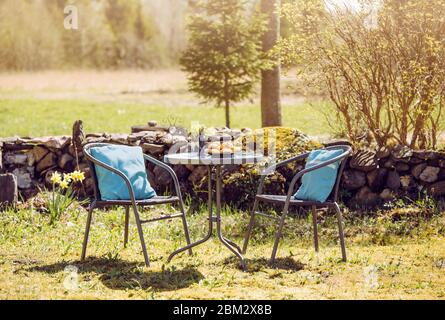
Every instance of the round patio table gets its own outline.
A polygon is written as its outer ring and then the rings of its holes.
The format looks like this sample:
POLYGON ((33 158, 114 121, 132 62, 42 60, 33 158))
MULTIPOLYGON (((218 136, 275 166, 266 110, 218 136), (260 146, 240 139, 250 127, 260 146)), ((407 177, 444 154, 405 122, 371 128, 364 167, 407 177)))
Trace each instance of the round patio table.
POLYGON ((209 228, 207 235, 202 239, 189 245, 177 250, 170 255, 167 262, 170 262, 174 256, 191 248, 202 244, 211 238, 213 231, 213 224, 216 223, 217 234, 220 241, 233 253, 240 259, 240 262, 243 269, 246 267, 244 258, 240 247, 232 241, 224 237, 221 230, 221 200, 222 178, 221 172, 224 165, 230 165, 253 164, 263 160, 264 156, 261 154, 251 152, 253 153, 237 153, 231 156, 218 157, 196 153, 182 153, 166 155, 163 160, 167 163, 175 165, 203 165, 208 167, 208 188, 209 228), (216 215, 213 214, 212 177, 212 172, 215 171, 216 193, 216 215))

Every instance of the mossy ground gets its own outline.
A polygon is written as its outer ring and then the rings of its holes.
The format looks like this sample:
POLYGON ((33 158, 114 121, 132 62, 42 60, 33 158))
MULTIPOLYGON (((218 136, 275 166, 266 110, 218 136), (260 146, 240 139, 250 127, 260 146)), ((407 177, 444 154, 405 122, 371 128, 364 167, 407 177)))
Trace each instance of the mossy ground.
MULTIPOLYGON (((72 210, 52 227, 48 225, 48 216, 28 209, 6 211, 0 215, 0 299, 443 299, 445 295, 445 230, 443 213, 430 218, 421 215, 396 216, 387 213, 359 216, 353 212, 346 213, 346 235, 348 262, 341 262, 334 217, 321 212, 320 237, 320 254, 313 251, 311 221, 305 215, 289 219, 279 251, 279 260, 273 268, 268 263, 275 229, 271 221, 260 218, 247 255, 249 271, 243 272, 238 266, 237 260, 215 239, 195 249, 193 256, 180 255, 169 264, 165 261, 169 253, 184 244, 180 220, 144 226, 151 263, 150 268, 145 267, 135 226, 131 223, 129 247, 123 249, 123 211, 118 209, 110 211, 96 211, 86 263, 79 262, 86 212, 82 209, 72 210), (71 266, 78 267, 78 273, 69 273, 71 266)), ((248 221, 248 214, 227 208, 224 212, 224 233, 239 244, 248 221)), ((205 209, 196 214, 189 214, 189 226, 194 240, 204 235, 207 226, 205 209)), ((149 214, 154 214, 160 209, 152 209, 149 214)))

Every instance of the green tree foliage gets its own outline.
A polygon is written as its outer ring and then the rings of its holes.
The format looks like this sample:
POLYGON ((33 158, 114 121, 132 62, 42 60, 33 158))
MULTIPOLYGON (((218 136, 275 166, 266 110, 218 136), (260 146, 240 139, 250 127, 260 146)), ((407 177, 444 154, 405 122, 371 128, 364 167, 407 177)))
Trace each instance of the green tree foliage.
POLYGON ((159 65, 162 61, 162 56, 157 56, 156 52, 166 52, 161 50, 159 43, 158 31, 155 26, 153 21, 148 12, 143 9, 141 2, 124 0, 109 0, 104 2, 106 18, 111 28, 114 38, 113 52, 115 67, 142 67, 159 65))
POLYGON ((282 61, 282 65, 287 68, 295 67, 304 68, 310 68, 312 59, 311 57, 312 51, 318 51, 315 49, 315 39, 321 35, 326 29, 324 17, 326 17, 326 8, 325 0, 285 0, 282 5, 282 24, 284 25, 282 34, 283 36, 277 50, 280 55, 282 61))
POLYGON ((60 63, 61 55, 59 49, 60 30, 55 30, 52 22, 52 17, 46 8, 36 1, 25 1, 5 0, 0 3, 0 69, 15 69, 20 70, 42 68, 49 68, 60 63))
MULTIPOLYGON (((64 66, 72 67, 93 68, 98 68, 100 69, 114 67, 114 58, 112 54, 115 47, 113 40, 113 34, 99 3, 94 4, 90 1, 77 1, 76 4, 79 14, 79 30, 68 30, 62 29, 62 40, 64 56, 64 66)), ((63 16, 63 8, 70 2, 59 0, 60 2, 64 2, 56 13, 57 17, 63 16)))
POLYGON ((190 34, 189 45, 181 60, 182 67, 189 74, 188 78, 190 90, 196 93, 208 102, 213 101, 219 106, 224 105, 226 113, 226 126, 230 128, 230 105, 234 102, 241 101, 250 95, 255 84, 259 79, 261 70, 266 67, 267 61, 261 54, 261 37, 266 29, 266 22, 258 12, 248 14, 245 1, 235 0, 208 0, 206 1, 193 1, 194 12, 188 25, 188 30, 190 34))
POLYGON ((292 35, 281 42, 279 47, 285 65, 296 65, 301 75, 310 75, 315 84, 326 89, 337 110, 338 122, 342 124, 342 132, 355 142, 366 142, 382 147, 396 143, 415 148, 437 148, 440 121, 445 103, 445 44, 443 40, 445 29, 445 0, 434 1, 424 0, 409 1, 395 0, 361 0, 362 9, 357 11, 333 6, 328 7, 320 0, 298 0, 283 7, 283 14, 295 28, 292 35))
POLYGON ((166 65, 166 48, 155 24, 150 9, 140 0, 53 0, 49 1, 43 0, 24 1, 2 0, 0 4, 0 70, 31 70, 57 68, 147 68, 166 65), (64 30, 64 8, 68 5, 76 5, 79 15, 79 30, 64 30))

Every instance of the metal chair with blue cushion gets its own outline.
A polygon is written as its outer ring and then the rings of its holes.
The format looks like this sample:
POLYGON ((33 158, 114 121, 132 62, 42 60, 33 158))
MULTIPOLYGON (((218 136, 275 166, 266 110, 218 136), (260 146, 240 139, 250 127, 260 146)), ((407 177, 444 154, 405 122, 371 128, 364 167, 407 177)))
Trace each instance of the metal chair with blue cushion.
POLYGON ((291 163, 307 159, 310 157, 311 153, 302 154, 289 159, 270 167, 265 171, 263 176, 259 185, 243 247, 243 254, 247 251, 248 244, 254 225, 256 216, 259 215, 274 219, 279 220, 278 229, 276 235, 270 262, 275 262, 279 242, 282 236, 282 232, 290 206, 297 207, 307 207, 312 208, 312 212, 314 233, 314 243, 315 249, 318 253, 319 248, 318 243, 317 220, 317 209, 322 208, 334 209, 337 215, 339 235, 342 254, 342 260, 346 261, 346 253, 343 229, 343 220, 341 211, 338 202, 338 192, 341 178, 347 159, 352 151, 352 147, 340 145, 328 147, 321 150, 332 151, 339 151, 332 159, 315 164, 300 171, 293 177, 287 195, 270 195, 262 193, 267 176, 277 169, 291 163), (295 198, 295 187, 300 179, 306 175, 314 172, 319 169, 326 168, 335 164, 339 164, 330 194, 326 194, 327 200, 322 202, 310 200, 303 200, 295 198), (257 211, 260 203, 265 203, 275 205, 284 205, 281 217, 277 218, 257 211))
MULTIPOLYGON (((191 244, 186 218, 185 212, 178 179, 173 169, 162 162, 145 154, 140 155, 144 166, 143 169, 145 175, 145 160, 167 171, 172 178, 174 185, 176 195, 162 196, 155 195, 147 199, 137 199, 137 193, 134 189, 130 180, 122 171, 99 160, 91 153, 97 148, 116 146, 112 144, 98 143, 91 143, 84 146, 83 151, 90 168, 92 177, 94 181, 94 198, 90 205, 87 220, 82 252, 81 261, 85 260, 87 246, 93 210, 96 208, 102 208, 116 206, 121 206, 125 207, 124 245, 126 246, 128 242, 129 216, 130 207, 133 209, 146 266, 149 267, 149 258, 147 252, 142 228, 142 224, 158 221, 176 218, 181 218, 186 240, 188 245, 191 244), (107 200, 102 197, 99 185, 97 171, 100 167, 100 172, 106 172, 114 174, 122 179, 121 184, 126 186, 125 192, 127 190, 128 199, 107 200), (165 215, 155 218, 147 220, 141 220, 139 214, 138 207, 154 206, 164 204, 173 204, 175 203, 179 204, 180 213, 172 215, 165 215)), ((127 159, 132 162, 135 159, 127 159)), ((192 254, 191 248, 188 253, 192 254)))

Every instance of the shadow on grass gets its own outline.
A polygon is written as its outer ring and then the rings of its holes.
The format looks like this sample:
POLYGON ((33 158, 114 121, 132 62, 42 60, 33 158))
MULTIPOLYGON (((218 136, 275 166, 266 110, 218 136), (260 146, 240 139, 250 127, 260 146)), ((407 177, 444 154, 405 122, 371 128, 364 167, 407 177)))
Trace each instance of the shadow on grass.
POLYGON ((53 264, 29 268, 28 271, 35 272, 42 272, 52 274, 64 271, 67 266, 76 266, 79 273, 95 273, 106 287, 116 290, 134 289, 139 288, 145 290, 151 288, 157 291, 172 291, 188 287, 204 278, 202 274, 194 268, 188 267, 177 271, 174 267, 164 269, 161 271, 142 271, 143 263, 131 262, 120 260, 121 259, 112 260, 104 258, 96 258, 92 257, 82 262, 61 262, 53 264))
MULTIPOLYGON (((290 257, 284 258, 276 258, 275 263, 271 265, 269 259, 263 258, 249 259, 245 259, 246 264, 248 273, 252 273, 257 272, 265 268, 285 270, 297 272, 302 270, 306 267, 302 262, 297 261, 290 257)), ((225 259, 224 264, 228 265, 228 264, 236 266, 238 269, 242 269, 239 261, 237 257, 232 256, 225 259)))

